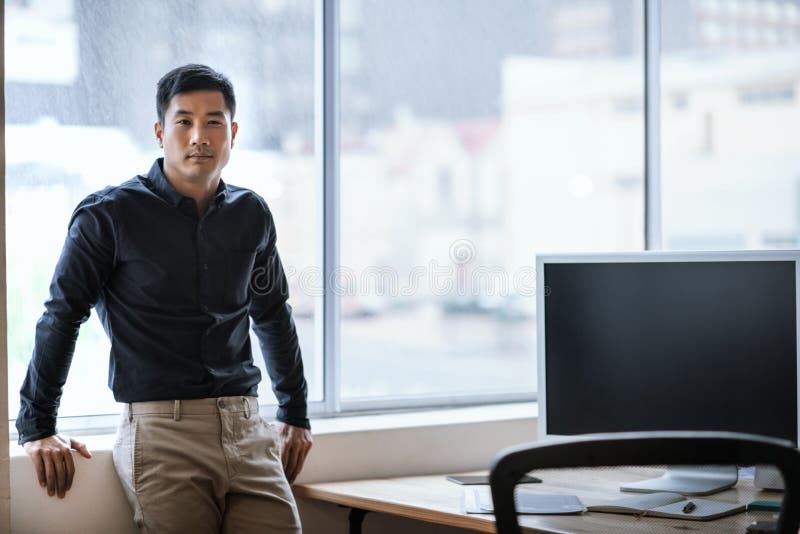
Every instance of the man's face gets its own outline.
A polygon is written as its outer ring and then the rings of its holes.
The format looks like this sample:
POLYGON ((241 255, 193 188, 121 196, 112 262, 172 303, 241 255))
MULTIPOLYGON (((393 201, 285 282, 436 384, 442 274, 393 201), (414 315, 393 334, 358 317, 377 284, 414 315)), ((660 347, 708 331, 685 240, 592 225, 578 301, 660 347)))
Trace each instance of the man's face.
POLYGON ((219 178, 222 168, 227 164, 238 127, 237 123, 233 122, 221 92, 210 90, 199 90, 177 94, 173 96, 164 115, 164 124, 156 123, 154 127, 156 136, 164 151, 164 173, 171 179, 197 183, 208 182, 219 178))

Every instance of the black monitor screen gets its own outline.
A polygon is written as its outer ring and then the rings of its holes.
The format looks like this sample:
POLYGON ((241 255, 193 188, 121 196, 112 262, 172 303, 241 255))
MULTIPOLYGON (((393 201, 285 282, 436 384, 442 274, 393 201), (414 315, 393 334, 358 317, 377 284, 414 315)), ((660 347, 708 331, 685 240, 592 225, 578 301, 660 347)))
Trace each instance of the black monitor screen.
POLYGON ((795 263, 791 261, 703 261, 693 262, 599 263, 544 263, 545 294, 546 422, 548 434, 561 435, 601 432, 663 430, 712 430, 749 432, 797 441, 797 355, 795 263))

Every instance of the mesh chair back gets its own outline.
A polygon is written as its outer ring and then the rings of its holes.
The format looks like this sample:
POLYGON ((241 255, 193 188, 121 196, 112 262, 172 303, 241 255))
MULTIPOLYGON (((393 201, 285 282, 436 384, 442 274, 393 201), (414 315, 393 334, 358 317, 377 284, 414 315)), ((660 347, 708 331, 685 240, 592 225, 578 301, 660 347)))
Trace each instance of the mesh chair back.
POLYGON ((800 452, 788 441, 748 434, 724 432, 655 432, 592 434, 560 441, 525 444, 501 450, 493 461, 490 474, 490 484, 495 513, 496 527, 499 534, 520 534, 514 497, 514 488, 523 475, 534 469, 638 465, 706 465, 723 464, 744 465, 767 464, 776 466, 784 476, 785 491, 777 530, 778 534, 797 534, 800 523, 800 452))

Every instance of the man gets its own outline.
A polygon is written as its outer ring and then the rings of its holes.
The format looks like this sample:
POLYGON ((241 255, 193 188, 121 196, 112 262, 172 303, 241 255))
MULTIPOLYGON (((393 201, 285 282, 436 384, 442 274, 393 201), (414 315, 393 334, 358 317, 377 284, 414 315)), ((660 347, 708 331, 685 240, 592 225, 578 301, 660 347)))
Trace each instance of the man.
POLYGON ((114 450, 114 464, 142 532, 299 532, 300 525, 289 484, 301 470, 312 441, 306 408, 307 387, 296 333, 287 300, 287 283, 278 254, 273 216, 263 199, 253 192, 223 183, 220 173, 228 161, 238 129, 233 88, 227 78, 206 66, 191 64, 171 70, 158 82, 156 138, 165 156, 154 163, 149 173, 86 197, 75 210, 51 286, 45 312, 37 324, 34 351, 21 392, 21 407, 17 422, 19 440, 34 463, 40 485, 63 499, 75 476, 71 448, 90 458, 86 445, 55 433, 56 413, 79 329, 94 305, 111 342, 109 382, 117 401, 126 403, 114 450), (261 373, 253 363, 249 337, 250 318, 260 343, 279 404, 276 425, 268 425, 259 417, 256 396, 261 373))

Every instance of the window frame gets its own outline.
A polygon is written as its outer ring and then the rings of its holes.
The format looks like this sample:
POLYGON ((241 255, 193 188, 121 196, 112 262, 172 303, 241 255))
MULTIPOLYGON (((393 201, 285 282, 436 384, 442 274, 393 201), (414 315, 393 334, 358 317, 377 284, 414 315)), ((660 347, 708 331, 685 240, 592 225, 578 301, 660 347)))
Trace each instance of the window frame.
MULTIPOLYGON (((0 188, 0 304, 2 308, 0 312, 0 413, 8 413, 8 374, 7 309, 6 250, 5 167, 5 62, 4 44, 5 40, 5 13, 3 9, 0 13, 0 188)), ((0 425, 0 495, 10 496, 10 487, 9 433, 4 425, 0 425)), ((2 498, 0 502, 0 531, 10 531, 10 498, 2 498)))

